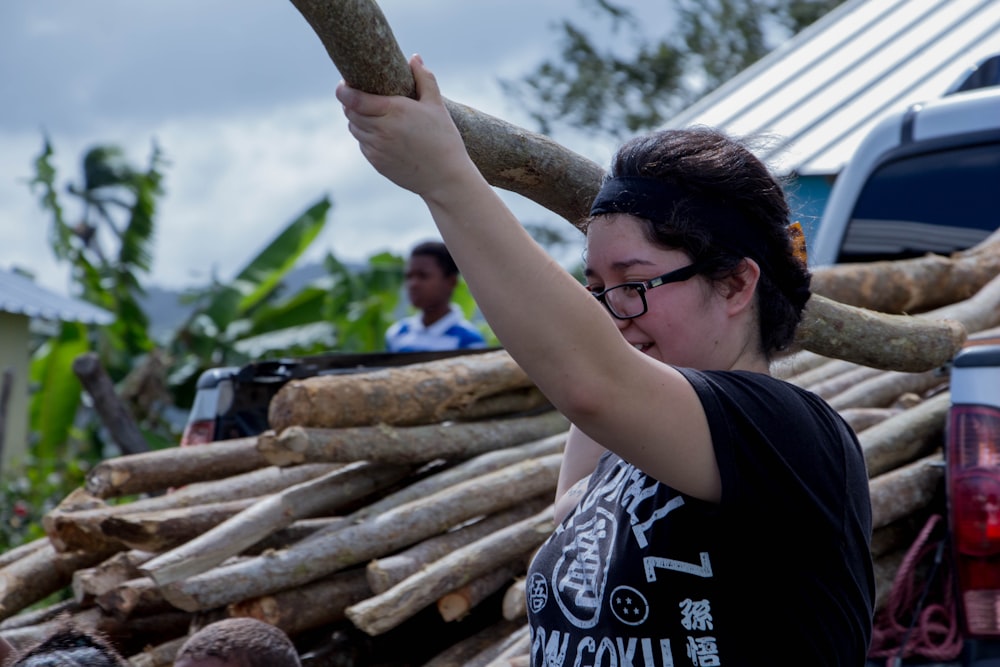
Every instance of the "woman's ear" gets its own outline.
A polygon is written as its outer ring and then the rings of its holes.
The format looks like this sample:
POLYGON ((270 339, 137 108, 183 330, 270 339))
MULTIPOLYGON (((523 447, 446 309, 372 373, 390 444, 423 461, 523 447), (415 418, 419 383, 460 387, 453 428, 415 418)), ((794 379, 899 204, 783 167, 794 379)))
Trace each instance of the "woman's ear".
POLYGON ((753 260, 745 257, 737 267, 733 274, 725 280, 725 290, 724 295, 728 302, 730 312, 734 314, 752 306, 760 276, 760 266, 753 260))

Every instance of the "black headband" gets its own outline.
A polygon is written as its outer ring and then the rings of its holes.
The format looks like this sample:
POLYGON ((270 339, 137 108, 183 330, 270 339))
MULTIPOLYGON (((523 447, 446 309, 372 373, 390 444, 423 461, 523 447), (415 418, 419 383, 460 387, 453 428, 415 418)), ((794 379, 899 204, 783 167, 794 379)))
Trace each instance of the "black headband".
POLYGON ((722 200, 712 199, 687 191, 673 184, 652 178, 633 176, 608 178, 603 183, 591 206, 590 215, 617 213, 629 214, 655 222, 668 220, 678 213, 702 223, 710 231, 713 244, 741 257, 748 257, 756 261, 763 271, 768 269, 766 242, 740 210, 722 200))

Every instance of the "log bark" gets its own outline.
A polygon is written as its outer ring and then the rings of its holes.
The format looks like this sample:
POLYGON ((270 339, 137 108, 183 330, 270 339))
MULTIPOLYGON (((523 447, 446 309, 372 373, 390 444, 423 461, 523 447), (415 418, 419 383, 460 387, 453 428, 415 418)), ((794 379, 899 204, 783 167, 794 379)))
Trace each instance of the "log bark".
POLYGON ((848 408, 837 411, 857 434, 902 412, 901 408, 892 407, 890 408, 848 408))
POLYGON ((141 615, 170 610, 171 607, 154 581, 147 577, 140 577, 123 582, 97 597, 95 603, 102 611, 120 621, 127 619, 134 615, 141 615))
POLYGON ((526 623, 511 633, 509 636, 498 642, 493 646, 486 649, 469 662, 468 667, 509 667, 513 664, 520 665, 524 664, 524 659, 530 655, 530 632, 526 623))
POLYGON ((413 467, 407 465, 381 464, 357 461, 317 478, 303 482, 263 499, 190 540, 142 565, 142 571, 161 585, 200 574, 212 568, 271 534, 299 519, 311 518, 325 512, 333 513, 350 502, 367 496, 398 482, 413 472, 413 467))
POLYGON ((186 635, 159 644, 144 650, 140 653, 129 656, 128 660, 131 667, 173 667, 176 656, 188 637, 186 635))
POLYGON ((919 372, 936 368, 949 361, 960 348, 967 336, 966 328, 960 320, 888 314, 849 306, 814 294, 807 303, 796 337, 797 342, 803 347, 819 354, 885 370, 919 372))
POLYGON ((871 479, 887 473, 928 454, 941 445, 950 403, 950 392, 944 392, 866 430, 858 436, 871 479))
POLYGON ((528 388, 513 390, 480 399, 461 411, 454 419, 461 421, 474 421, 506 416, 525 414, 529 413, 534 414, 553 407, 543 393, 536 387, 532 386, 528 388))
POLYGON ((907 515, 896 521, 873 531, 871 543, 871 551, 873 558, 877 559, 882 556, 901 549, 905 551, 914 542, 927 520, 927 511, 917 511, 907 515))
POLYGON ((945 319, 960 322, 969 333, 976 332, 1000 326, 1000 273, 988 282, 971 297, 962 301, 951 304, 914 316, 918 318, 945 319))
POLYGON ((542 511, 553 500, 549 495, 545 494, 503 511, 491 514, 476 521, 425 540, 397 553, 371 561, 366 568, 366 574, 370 589, 376 594, 383 593, 413 574, 437 560, 455 551, 542 511))
POLYGON ((892 589, 897 572, 907 553, 907 548, 894 551, 873 560, 876 589, 876 594, 874 608, 876 613, 884 608, 892 589))
MULTIPOLYGON (((487 180, 493 185, 522 195, 561 216, 578 228, 586 218, 604 173, 603 168, 546 137, 526 130, 446 98, 445 103, 464 140, 468 154, 487 180)), ((413 96, 415 87, 409 67, 384 16, 375 3, 368 0, 351 0, 332 3, 319 0, 291 0, 322 41, 333 63, 347 82, 362 90, 379 94, 413 96)))
POLYGON ((551 506, 546 510, 455 551, 408 578, 384 593, 376 595, 348 608, 345 613, 355 626, 372 636, 381 634, 397 626, 448 592, 464 585, 504 563, 524 557, 541 544, 555 528, 551 506))
POLYGON ((879 369, 863 366, 855 366, 850 369, 809 387, 809 390, 823 398, 828 399, 839 394, 863 381, 886 372, 879 369))
POLYGON ((372 518, 406 503, 425 498, 460 483, 477 478, 515 464, 532 459, 563 453, 568 433, 563 432, 539 440, 482 454, 413 483, 398 491, 353 512, 347 519, 351 523, 356 523, 372 518))
POLYGON ((113 383, 103 367, 97 354, 89 351, 74 358, 73 370, 92 400, 93 406, 101 421, 121 451, 126 454, 136 454, 149 451, 150 447, 129 410, 115 392, 113 383))
POLYGON ((880 407, 889 406, 902 395, 909 393, 922 394, 949 381, 947 375, 940 368, 918 373, 891 371, 885 371, 862 380, 856 384, 827 399, 829 404, 837 411, 849 408, 880 407))
POLYGON ((445 622, 457 621, 466 617, 477 605, 510 582, 519 574, 523 574, 525 570, 525 562, 515 562, 500 566, 486 573, 464 585, 444 595, 438 599, 436 605, 439 613, 445 622))
POLYGON ((221 502, 242 500, 277 491, 329 472, 341 464, 306 464, 284 468, 269 467, 215 481, 192 484, 172 493, 112 506, 101 503, 98 508, 76 510, 63 504, 43 517, 43 525, 51 542, 62 552, 77 549, 98 549, 116 545, 120 551, 125 545, 106 536, 100 526, 109 517, 142 512, 155 512, 221 502))
POLYGON ((99 526, 101 532, 109 538, 117 540, 129 548, 158 553, 178 547, 212 529, 221 523, 259 502, 258 498, 244 499, 157 511, 112 515, 100 521, 99 526))
POLYGON ((830 358, 805 350, 799 350, 787 353, 775 358, 771 363, 770 372, 774 377, 787 380, 795 376, 816 368, 830 361, 830 358))
POLYGON ((560 413, 550 410, 541 415, 472 422, 452 422, 422 426, 396 427, 384 424, 342 428, 315 428, 295 426, 286 427, 262 454, 273 464, 282 466, 310 462, 347 462, 365 460, 397 464, 418 464, 440 459, 467 459, 483 453, 532 441, 566 431, 570 424, 560 413))
POLYGON ((345 428, 382 423, 395 426, 412 426, 439 423, 460 417, 463 410, 480 399, 533 386, 532 382, 505 350, 476 354, 350 375, 324 375, 289 381, 272 398, 269 408, 269 424, 278 434, 290 426, 326 428, 345 428))
POLYGON ((68 586, 71 582, 73 572, 79 569, 90 567, 104 560, 113 554, 113 550, 82 551, 62 553, 57 551, 52 545, 47 545, 12 563, 0 570, 0 620, 8 618, 29 606, 68 586))
POLYGON ((94 603, 96 597, 127 581, 140 576, 139 565, 153 557, 154 553, 132 549, 134 550, 120 552, 93 567, 76 570, 72 576, 71 588, 76 602, 89 605, 94 603))
POLYGON ((0 555, 0 569, 16 561, 33 553, 49 544, 48 537, 40 537, 10 549, 0 555))
POLYGON ((164 596, 178 608, 189 612, 219 607, 244 599, 273 593, 303 584, 408 546, 476 517, 510 507, 524 498, 554 491, 562 455, 554 454, 519 463, 451 487, 426 498, 393 509, 362 523, 341 528, 331 533, 320 532, 284 550, 272 552, 231 565, 224 565, 204 574, 163 586, 164 596))
POLYGON ((842 264, 816 268, 812 272, 811 288, 814 292, 843 303, 887 313, 918 313, 970 298, 990 280, 1000 273, 1000 247, 994 245, 980 253, 948 256, 931 254, 911 259, 842 264))
POLYGON ((526 619, 527 610, 526 603, 526 577, 519 577, 509 586, 504 595, 502 602, 502 615, 504 619, 522 621, 526 619))
POLYGON ((235 617, 250 617, 264 621, 281 629, 291 636, 316 628, 345 620, 345 608, 372 595, 362 568, 354 568, 302 586, 276 593, 231 604, 227 607, 228 615, 235 617))
POLYGON ((792 376, 788 378, 788 382, 807 389, 814 385, 828 380, 844 373, 858 367, 858 364, 848 361, 826 357, 821 357, 828 360, 828 361, 813 368, 792 376))
POLYGON ((942 453, 938 452, 871 479, 869 484, 872 504, 873 530, 887 525, 927 506, 939 492, 944 475, 942 453))
POLYGON ((525 624, 525 618, 514 620, 502 620, 488 626, 464 639, 453 644, 430 660, 424 663, 421 667, 467 667, 471 661, 485 650, 500 643, 525 624))
POLYGON ((215 442, 209 447, 176 447, 108 459, 96 464, 87 475, 85 489, 97 497, 105 498, 136 494, 157 492, 194 483, 220 479, 252 471, 270 465, 256 450, 256 436, 215 442))

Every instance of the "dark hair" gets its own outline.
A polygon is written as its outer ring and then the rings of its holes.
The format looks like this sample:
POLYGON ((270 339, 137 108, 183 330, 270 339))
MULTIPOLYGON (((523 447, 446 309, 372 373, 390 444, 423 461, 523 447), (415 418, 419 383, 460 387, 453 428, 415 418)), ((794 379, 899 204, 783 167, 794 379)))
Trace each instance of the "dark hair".
POLYGON ((66 623, 41 642, 8 664, 12 667, 127 667, 127 662, 99 633, 82 631, 70 623, 66 623))
POLYGON ((606 179, 636 177, 656 180, 688 197, 690 201, 679 200, 672 208, 672 214, 662 219, 645 219, 647 240, 660 247, 683 250, 695 261, 706 267, 701 273, 715 282, 732 275, 746 254, 726 249, 731 245, 713 237, 713 225, 705 225, 696 213, 684 213, 698 208, 697 202, 711 202, 713 207, 729 207, 757 242, 762 238, 768 256, 756 259, 762 268, 757 293, 761 346, 765 354, 786 348, 792 341, 809 293, 810 275, 807 268, 794 254, 788 229, 790 212, 782 187, 778 180, 744 143, 712 128, 698 127, 679 130, 664 130, 637 137, 622 145, 613 158, 606 179))
POLYGON ((429 256, 435 259, 446 277, 457 275, 459 272, 458 268, 445 244, 437 241, 426 241, 415 246, 411 251, 410 256, 429 256))
POLYGON ((266 622, 250 617, 226 618, 209 624, 194 633, 183 643, 176 656, 175 662, 183 658, 193 659, 212 658, 239 662, 245 667, 298 667, 301 662, 294 644, 283 630, 266 622))

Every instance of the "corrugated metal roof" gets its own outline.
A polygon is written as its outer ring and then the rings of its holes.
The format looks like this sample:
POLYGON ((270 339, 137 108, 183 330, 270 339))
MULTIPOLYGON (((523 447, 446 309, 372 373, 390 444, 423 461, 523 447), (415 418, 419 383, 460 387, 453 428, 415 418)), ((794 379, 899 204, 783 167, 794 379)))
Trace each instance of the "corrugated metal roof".
POLYGON ((869 129, 883 113, 943 95, 977 63, 1000 50, 1000 0, 852 0, 845 3, 709 95, 671 119, 665 127, 684 127, 694 124, 712 125, 735 135, 768 135, 775 142, 760 155, 782 174, 825 175, 838 173, 869 129))
POLYGON ((29 317, 59 321, 69 321, 103 325, 113 322, 115 317, 105 310, 83 301, 54 293, 38 285, 25 276, 13 272, 0 270, 0 312, 24 315, 29 317))

